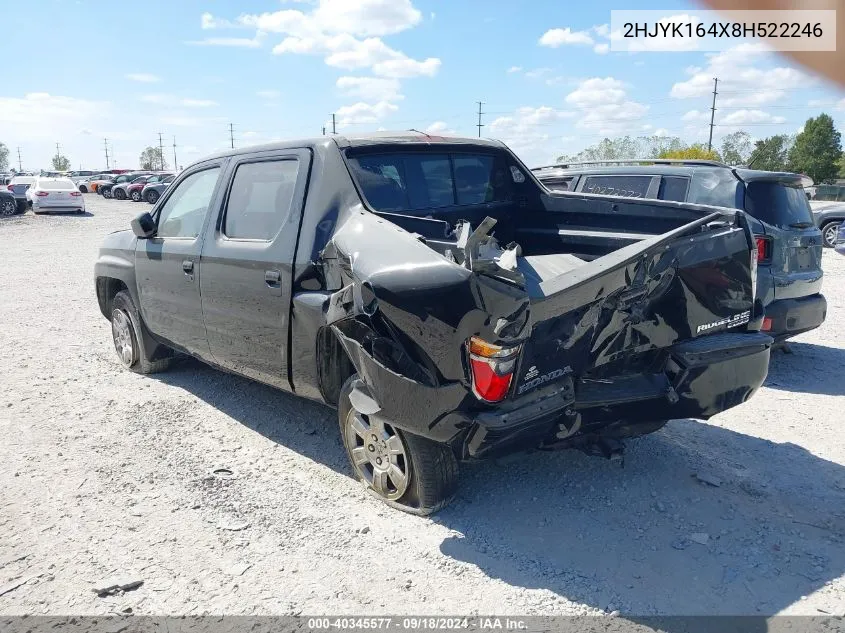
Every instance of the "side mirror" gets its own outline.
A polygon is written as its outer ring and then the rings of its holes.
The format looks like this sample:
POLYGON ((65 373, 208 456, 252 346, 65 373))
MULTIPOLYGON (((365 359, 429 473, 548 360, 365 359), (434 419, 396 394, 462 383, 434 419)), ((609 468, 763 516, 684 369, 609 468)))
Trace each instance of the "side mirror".
POLYGON ((133 232, 138 238, 145 239, 152 237, 155 235, 157 228, 155 221, 149 212, 144 212, 131 221, 131 225, 133 232))

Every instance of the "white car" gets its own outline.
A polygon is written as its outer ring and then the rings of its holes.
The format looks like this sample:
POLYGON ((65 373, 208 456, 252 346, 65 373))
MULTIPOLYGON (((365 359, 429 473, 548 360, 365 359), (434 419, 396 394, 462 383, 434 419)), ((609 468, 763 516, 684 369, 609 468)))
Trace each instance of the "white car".
POLYGON ((84 197, 73 182, 68 178, 38 178, 26 192, 27 199, 30 203, 35 214, 47 212, 80 213, 85 212, 85 204, 84 197))

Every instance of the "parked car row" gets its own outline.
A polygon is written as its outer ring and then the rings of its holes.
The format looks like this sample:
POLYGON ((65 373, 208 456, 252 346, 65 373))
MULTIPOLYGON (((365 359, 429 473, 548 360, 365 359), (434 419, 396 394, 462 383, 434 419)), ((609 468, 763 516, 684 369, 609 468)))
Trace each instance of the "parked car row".
POLYGON ((117 175, 111 174, 95 174, 78 182, 77 187, 81 193, 97 193, 106 198, 114 198, 120 200, 145 201, 153 204, 158 200, 163 190, 174 180, 174 174, 170 173, 142 172, 131 172, 117 175))

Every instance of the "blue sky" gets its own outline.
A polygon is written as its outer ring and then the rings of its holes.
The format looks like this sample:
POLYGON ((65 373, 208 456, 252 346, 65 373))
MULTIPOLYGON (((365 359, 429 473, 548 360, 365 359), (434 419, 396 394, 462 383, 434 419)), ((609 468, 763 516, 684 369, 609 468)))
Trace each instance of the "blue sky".
MULTIPOLYGON (((179 163, 185 165, 229 144, 228 123, 234 124, 236 146, 318 135, 336 112, 339 132, 413 128, 436 132, 476 135, 476 101, 484 100, 483 135, 505 139, 528 164, 540 164, 562 153, 573 153, 608 136, 667 134, 706 142, 713 76, 720 77, 716 137, 743 128, 756 137, 796 132, 807 118, 825 110, 842 124, 845 94, 778 55, 746 42, 720 53, 684 52, 608 52, 610 11, 618 2, 565 3, 558 0, 507 1, 482 0, 177 0, 136 3, 81 0, 33 0, 8 4, 0 9, 7 77, 0 87, 0 140, 9 146, 15 165, 20 146, 24 168, 47 167, 58 141, 75 168, 104 167, 103 138, 107 138, 120 167, 133 167, 143 147, 156 144, 161 131, 171 163, 174 135, 179 163)), ((641 8, 682 11, 703 8, 696 3, 651 1, 641 8)))

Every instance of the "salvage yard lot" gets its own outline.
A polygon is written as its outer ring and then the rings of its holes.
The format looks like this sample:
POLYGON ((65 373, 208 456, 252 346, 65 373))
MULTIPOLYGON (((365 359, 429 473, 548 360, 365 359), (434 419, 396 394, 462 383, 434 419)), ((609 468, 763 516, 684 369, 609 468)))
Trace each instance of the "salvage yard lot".
POLYGON ((819 329, 796 338, 791 354, 775 353, 766 385, 748 402, 708 421, 676 420, 657 433, 628 443, 624 466, 571 451, 535 454, 465 466, 457 501, 430 520, 397 513, 366 493, 350 476, 333 411, 187 360, 165 374, 146 377, 121 369, 112 347, 109 325, 97 309, 92 268, 101 239, 149 206, 88 196, 86 216, 22 216, 0 221, 0 308, 1 340, 0 447, 0 615, 119 613, 130 607, 135 614, 459 614, 575 614, 619 611, 624 614, 845 614, 845 256, 824 252, 828 321, 819 329), (144 582, 124 595, 98 597, 91 589, 115 577, 144 582))

